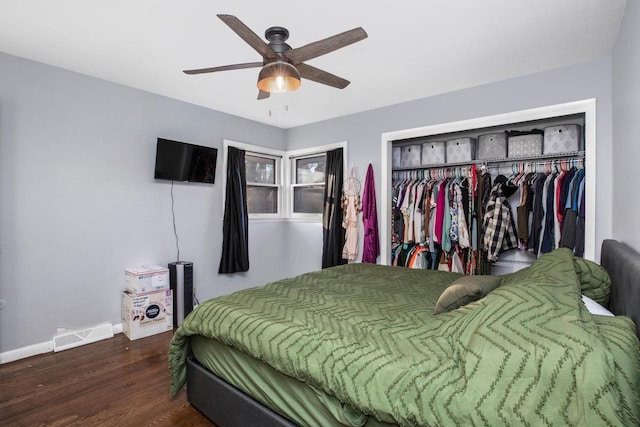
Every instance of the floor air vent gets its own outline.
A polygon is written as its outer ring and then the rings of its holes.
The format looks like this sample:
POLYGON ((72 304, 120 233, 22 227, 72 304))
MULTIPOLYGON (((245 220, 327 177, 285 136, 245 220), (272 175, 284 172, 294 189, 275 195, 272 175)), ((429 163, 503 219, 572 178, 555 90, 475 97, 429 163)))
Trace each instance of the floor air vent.
POLYGON ((60 351, 91 343, 113 337, 113 329, 111 323, 105 323, 92 328, 76 331, 71 331, 55 336, 53 340, 53 346, 54 352, 60 351))

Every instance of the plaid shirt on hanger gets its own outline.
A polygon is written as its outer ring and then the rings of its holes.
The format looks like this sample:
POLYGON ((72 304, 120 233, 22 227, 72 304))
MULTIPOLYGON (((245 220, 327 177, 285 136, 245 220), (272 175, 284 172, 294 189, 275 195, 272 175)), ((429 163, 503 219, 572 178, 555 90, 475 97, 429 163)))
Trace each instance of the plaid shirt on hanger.
POLYGON ((511 213, 511 209, 507 199, 503 194, 502 184, 497 184, 492 187, 486 207, 483 222, 483 243, 484 247, 487 251, 487 260, 491 262, 497 262, 500 252, 518 247, 518 243, 515 226, 511 213))

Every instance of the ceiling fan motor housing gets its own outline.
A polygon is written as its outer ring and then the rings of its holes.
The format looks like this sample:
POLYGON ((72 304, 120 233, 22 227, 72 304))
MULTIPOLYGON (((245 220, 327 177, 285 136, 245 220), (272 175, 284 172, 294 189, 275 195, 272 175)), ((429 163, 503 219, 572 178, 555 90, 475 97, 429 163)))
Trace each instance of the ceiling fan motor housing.
POLYGON ((293 48, 284 42, 288 39, 289 35, 289 31, 283 27, 275 26, 268 28, 265 32, 265 38, 269 41, 269 45, 275 53, 281 54, 293 48))

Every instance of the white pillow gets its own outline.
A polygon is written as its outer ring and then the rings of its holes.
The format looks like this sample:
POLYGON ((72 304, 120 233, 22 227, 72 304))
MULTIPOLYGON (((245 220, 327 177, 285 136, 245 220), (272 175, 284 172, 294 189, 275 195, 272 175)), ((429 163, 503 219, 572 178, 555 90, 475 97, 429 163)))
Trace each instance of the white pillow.
POLYGON ((591 314, 594 314, 608 316, 613 316, 615 315, 598 303, 590 298, 582 294, 582 299, 587 308, 591 314))

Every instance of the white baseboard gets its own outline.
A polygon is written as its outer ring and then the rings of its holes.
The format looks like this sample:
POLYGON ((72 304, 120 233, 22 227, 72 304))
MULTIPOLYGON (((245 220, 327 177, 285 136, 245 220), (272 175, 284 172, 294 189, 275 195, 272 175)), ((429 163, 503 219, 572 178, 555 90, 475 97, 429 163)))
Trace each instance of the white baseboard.
POLYGON ((48 341, 40 343, 31 345, 1 353, 0 354, 0 364, 4 364, 25 358, 40 354, 51 352, 53 351, 53 341, 48 341))
MULTIPOLYGON (((4 352, 0 353, 0 364, 10 363, 11 362, 45 353, 53 352, 54 344, 53 340, 45 342, 39 343, 4 352)), ((122 333, 122 323, 113 325, 113 334, 122 333)))

